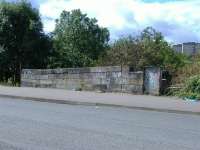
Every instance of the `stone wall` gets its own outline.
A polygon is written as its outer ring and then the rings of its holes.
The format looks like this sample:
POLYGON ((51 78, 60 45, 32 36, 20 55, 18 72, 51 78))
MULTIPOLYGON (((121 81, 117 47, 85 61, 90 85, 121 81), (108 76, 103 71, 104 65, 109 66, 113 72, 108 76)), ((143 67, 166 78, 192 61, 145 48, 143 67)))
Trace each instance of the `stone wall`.
POLYGON ((55 69, 47 69, 43 70, 39 69, 24 69, 22 70, 21 79, 21 86, 29 87, 58 88, 72 90, 86 90, 91 91, 98 90, 96 91, 115 92, 122 92, 135 93, 142 94, 143 92, 143 80, 144 76, 142 71, 136 72, 129 72, 130 68, 128 67, 113 66, 111 67, 100 67, 78 68, 55 69))

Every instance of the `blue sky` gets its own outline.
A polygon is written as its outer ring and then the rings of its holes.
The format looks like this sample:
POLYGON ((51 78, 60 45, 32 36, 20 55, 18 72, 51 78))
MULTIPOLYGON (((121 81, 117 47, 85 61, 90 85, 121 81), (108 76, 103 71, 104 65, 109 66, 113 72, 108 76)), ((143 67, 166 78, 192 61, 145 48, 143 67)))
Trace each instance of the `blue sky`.
POLYGON ((111 39, 116 39, 122 36, 126 36, 128 34, 136 34, 143 30, 146 26, 151 26, 155 28, 159 31, 163 33, 167 40, 174 43, 178 43, 190 41, 194 41, 196 42, 200 41, 200 0, 31 0, 32 4, 40 10, 41 16, 43 20, 44 28, 45 32, 50 32, 54 30, 55 24, 55 19, 57 19, 62 11, 63 10, 81 9, 85 13, 87 13, 89 17, 93 17, 97 18, 99 25, 104 27, 108 27, 111 33, 111 39))

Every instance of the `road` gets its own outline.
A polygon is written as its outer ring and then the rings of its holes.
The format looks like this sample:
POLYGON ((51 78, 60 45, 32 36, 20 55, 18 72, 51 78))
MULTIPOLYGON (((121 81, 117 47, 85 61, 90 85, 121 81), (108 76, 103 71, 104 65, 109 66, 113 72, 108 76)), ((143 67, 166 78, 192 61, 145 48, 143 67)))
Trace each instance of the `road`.
POLYGON ((179 114, 162 112, 148 111, 120 108, 87 106, 58 104, 12 99, 0 98, 0 150, 200 150, 200 116, 196 115, 179 114))

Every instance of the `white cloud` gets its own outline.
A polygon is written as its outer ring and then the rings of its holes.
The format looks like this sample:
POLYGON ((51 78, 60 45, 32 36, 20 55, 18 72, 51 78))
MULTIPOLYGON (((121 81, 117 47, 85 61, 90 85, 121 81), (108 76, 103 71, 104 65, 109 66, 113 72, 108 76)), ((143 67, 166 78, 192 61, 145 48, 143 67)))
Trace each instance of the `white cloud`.
MULTIPOLYGON (((176 42, 180 42, 184 41, 184 38, 182 36, 188 35, 188 33, 192 33, 189 37, 185 38, 185 40, 200 40, 200 8, 200 0, 177 1, 161 3, 151 2, 153 3, 146 3, 141 0, 48 0, 40 5, 40 12, 44 18, 49 17, 53 19, 57 19, 62 11, 63 10, 81 9, 85 13, 87 13, 89 17, 93 17, 97 18, 98 22, 101 26, 108 27, 111 31, 111 38, 115 38, 115 37, 132 30, 132 33, 137 30, 141 30, 147 26, 152 26, 159 30, 170 40, 176 42), (165 26, 166 28, 162 27, 165 26)), ((55 25, 54 20, 44 20, 45 31, 48 32, 53 30, 55 25)))

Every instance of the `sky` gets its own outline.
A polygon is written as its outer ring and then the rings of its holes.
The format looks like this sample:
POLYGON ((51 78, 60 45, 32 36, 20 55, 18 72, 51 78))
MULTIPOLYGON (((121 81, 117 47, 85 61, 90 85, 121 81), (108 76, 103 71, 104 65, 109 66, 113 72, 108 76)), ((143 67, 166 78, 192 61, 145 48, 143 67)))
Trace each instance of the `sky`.
POLYGON ((64 10, 70 11, 74 9, 81 9, 82 13, 87 13, 89 17, 94 18, 94 17, 98 20, 98 24, 103 27, 107 27, 110 31, 112 40, 128 35, 137 35, 141 31, 148 26, 151 26, 162 33, 168 41, 173 43, 192 42, 200 42, 200 0, 30 0, 34 7, 38 8, 40 12, 43 21, 44 27, 45 32, 50 32, 54 30, 55 24, 55 19, 58 19, 61 12, 64 10))

